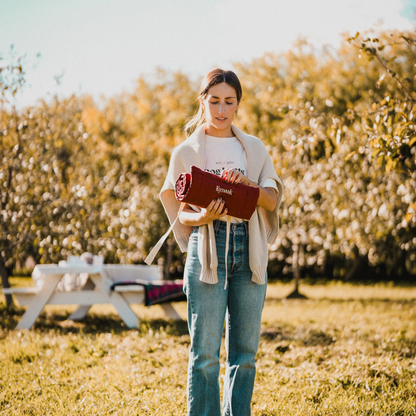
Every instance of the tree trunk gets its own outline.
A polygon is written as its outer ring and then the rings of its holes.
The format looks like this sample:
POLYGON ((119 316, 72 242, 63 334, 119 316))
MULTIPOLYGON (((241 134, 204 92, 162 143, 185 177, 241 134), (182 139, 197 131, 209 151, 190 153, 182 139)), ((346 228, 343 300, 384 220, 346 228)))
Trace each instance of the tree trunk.
POLYGON ((171 275, 170 270, 171 265, 173 258, 173 253, 175 242, 174 238, 170 237, 167 241, 167 253, 166 262, 164 266, 164 280, 169 280, 171 275))
POLYGON ((292 261, 293 275, 295 283, 295 287, 294 290, 285 298, 292 299, 303 299, 307 298, 307 297, 299 292, 299 287, 301 275, 299 263, 299 253, 302 249, 303 248, 296 244, 297 245, 293 245, 293 254, 292 261))
POLYGON ((351 280, 354 276, 361 266, 362 262, 362 259, 358 254, 354 261, 354 263, 352 267, 345 276, 344 279, 345 282, 347 282, 351 280))
POLYGON ((332 280, 333 278, 333 270, 334 266, 333 261, 333 257, 331 257, 329 250, 325 250, 325 254, 323 270, 324 275, 327 281, 332 280))
MULTIPOLYGON (((0 274, 1 278, 2 288, 10 288, 9 279, 9 272, 0 257, 0 274)), ((11 295, 7 294, 6 296, 5 294, 6 306, 9 308, 12 304, 13 306, 13 300, 11 295)))
POLYGON ((404 250, 400 250, 399 262, 399 274, 401 278, 406 278, 408 274, 407 275, 406 258, 406 251, 404 250))

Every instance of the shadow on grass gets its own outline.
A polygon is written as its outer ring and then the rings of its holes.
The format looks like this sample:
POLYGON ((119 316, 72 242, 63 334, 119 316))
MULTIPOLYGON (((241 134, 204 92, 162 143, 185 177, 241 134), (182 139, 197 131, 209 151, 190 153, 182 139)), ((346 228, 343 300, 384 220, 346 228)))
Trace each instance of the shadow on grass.
MULTIPOLYGON (((119 334, 130 331, 137 331, 141 334, 146 334, 150 332, 165 332, 173 336, 180 336, 188 334, 187 322, 183 321, 179 321, 159 319, 150 320, 140 319, 138 328, 129 329, 120 318, 117 314, 96 314, 90 313, 81 321, 73 321, 68 319, 70 313, 63 311, 44 311, 38 318, 32 330, 42 333, 48 333, 52 332, 63 335, 71 333, 78 334, 93 334, 108 333, 119 334)), ((25 309, 12 305, 9 309, 4 303, 0 303, 0 337, 4 338, 10 330, 14 330, 25 310, 25 309)))
POLYGON ((0 337, 6 331, 11 330, 15 328, 18 322, 25 311, 23 308, 18 307, 13 304, 8 308, 5 303, 0 303, 0 337))
MULTIPOLYGON (((261 333, 261 338, 275 344, 275 351, 282 355, 293 348, 300 347, 328 347, 340 340, 345 343, 345 342, 357 340, 349 336, 345 337, 340 331, 334 330, 325 331, 304 326, 297 326, 285 325, 287 326, 264 329, 261 333)), ((416 340, 410 336, 406 336, 406 331, 401 331, 396 338, 385 338, 387 339, 376 338, 374 333, 360 335, 359 339, 370 344, 374 352, 382 355, 387 353, 393 356, 410 359, 416 357, 416 340)))
MULTIPOLYGON (((327 346, 335 342, 334 335, 328 332, 309 328, 286 325, 287 326, 264 329, 261 332, 261 338, 269 341, 273 341, 279 344, 288 346, 289 344, 293 344, 295 346, 327 346)), ((286 347, 284 352, 288 350, 286 347)))
POLYGON ((379 298, 375 297, 371 298, 362 298, 358 297, 350 298, 342 298, 344 299, 324 297, 320 298, 312 298, 310 297, 305 299, 299 298, 293 298, 295 299, 270 296, 266 297, 266 303, 272 303, 277 302, 290 304, 290 302, 316 303, 320 302, 341 303, 356 302, 360 302, 364 304, 369 303, 380 303, 403 304, 407 304, 411 305, 416 303, 416 299, 402 298, 397 298, 393 299, 389 298, 379 298))

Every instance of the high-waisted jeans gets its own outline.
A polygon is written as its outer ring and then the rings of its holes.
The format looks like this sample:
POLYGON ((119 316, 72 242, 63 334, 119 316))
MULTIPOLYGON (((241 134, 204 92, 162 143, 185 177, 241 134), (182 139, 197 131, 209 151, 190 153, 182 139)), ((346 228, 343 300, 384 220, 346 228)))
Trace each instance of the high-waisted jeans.
POLYGON ((252 273, 249 267, 248 226, 243 223, 232 223, 230 232, 228 258, 228 281, 225 290, 225 261, 226 223, 222 221, 214 221, 214 225, 218 260, 218 284, 208 284, 200 281, 201 266, 197 252, 197 226, 190 237, 184 275, 184 288, 188 301, 188 324, 191 341, 188 370, 187 396, 189 416, 217 416, 221 414, 219 379, 220 365, 219 361, 220 349, 225 319, 226 321, 226 333, 225 344, 227 355, 222 412, 225 416, 249 416, 251 412, 251 404, 255 375, 255 356, 258 350, 262 311, 266 293, 266 285, 259 285, 251 281, 252 273))

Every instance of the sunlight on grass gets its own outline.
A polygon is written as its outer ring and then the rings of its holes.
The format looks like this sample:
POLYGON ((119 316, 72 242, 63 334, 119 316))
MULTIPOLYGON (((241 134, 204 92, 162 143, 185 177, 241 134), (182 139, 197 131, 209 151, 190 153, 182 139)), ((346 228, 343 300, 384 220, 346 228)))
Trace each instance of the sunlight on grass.
MULTIPOLYGON (((301 291, 308 296, 308 300, 281 300, 292 289, 291 285, 270 284, 263 316, 261 340, 257 360, 258 371, 253 399, 253 415, 416 415, 416 289, 382 286, 369 287, 340 284, 321 286, 301 286, 301 291)), ((48 306, 30 332, 13 330, 22 312, 19 308, 9 311, 2 307, 0 317, 0 359, 2 363, 0 378, 0 415, 186 415, 186 378, 189 338, 185 322, 166 321, 160 307, 133 306, 141 321, 141 326, 136 330, 128 330, 110 305, 93 306, 85 321, 74 322, 67 319, 73 307, 48 306)), ((181 316, 186 318, 186 303, 175 305, 181 316)), ((225 352, 222 348, 220 374, 224 374, 225 352)))

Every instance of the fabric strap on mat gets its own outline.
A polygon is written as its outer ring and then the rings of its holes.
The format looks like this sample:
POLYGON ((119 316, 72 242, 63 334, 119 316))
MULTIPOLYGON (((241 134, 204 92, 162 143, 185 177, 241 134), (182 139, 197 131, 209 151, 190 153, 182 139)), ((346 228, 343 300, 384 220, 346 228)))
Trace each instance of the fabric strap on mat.
POLYGON ((158 242, 153 248, 149 254, 144 261, 145 261, 146 264, 151 265, 156 255, 159 251, 161 247, 169 235, 177 221, 185 205, 185 203, 181 203, 177 216, 166 233, 162 236, 158 242))
MULTIPOLYGON (((156 255, 159 251, 161 247, 169 235, 177 221, 183 209, 186 204, 185 203, 181 203, 177 216, 166 233, 164 234, 153 248, 145 260, 145 264, 151 265, 156 255)), ((231 217, 227 215, 226 234, 225 260, 225 270, 226 268, 225 282, 224 291, 227 287, 228 279, 228 260, 227 262, 229 247, 229 238, 231 222, 231 217)))

